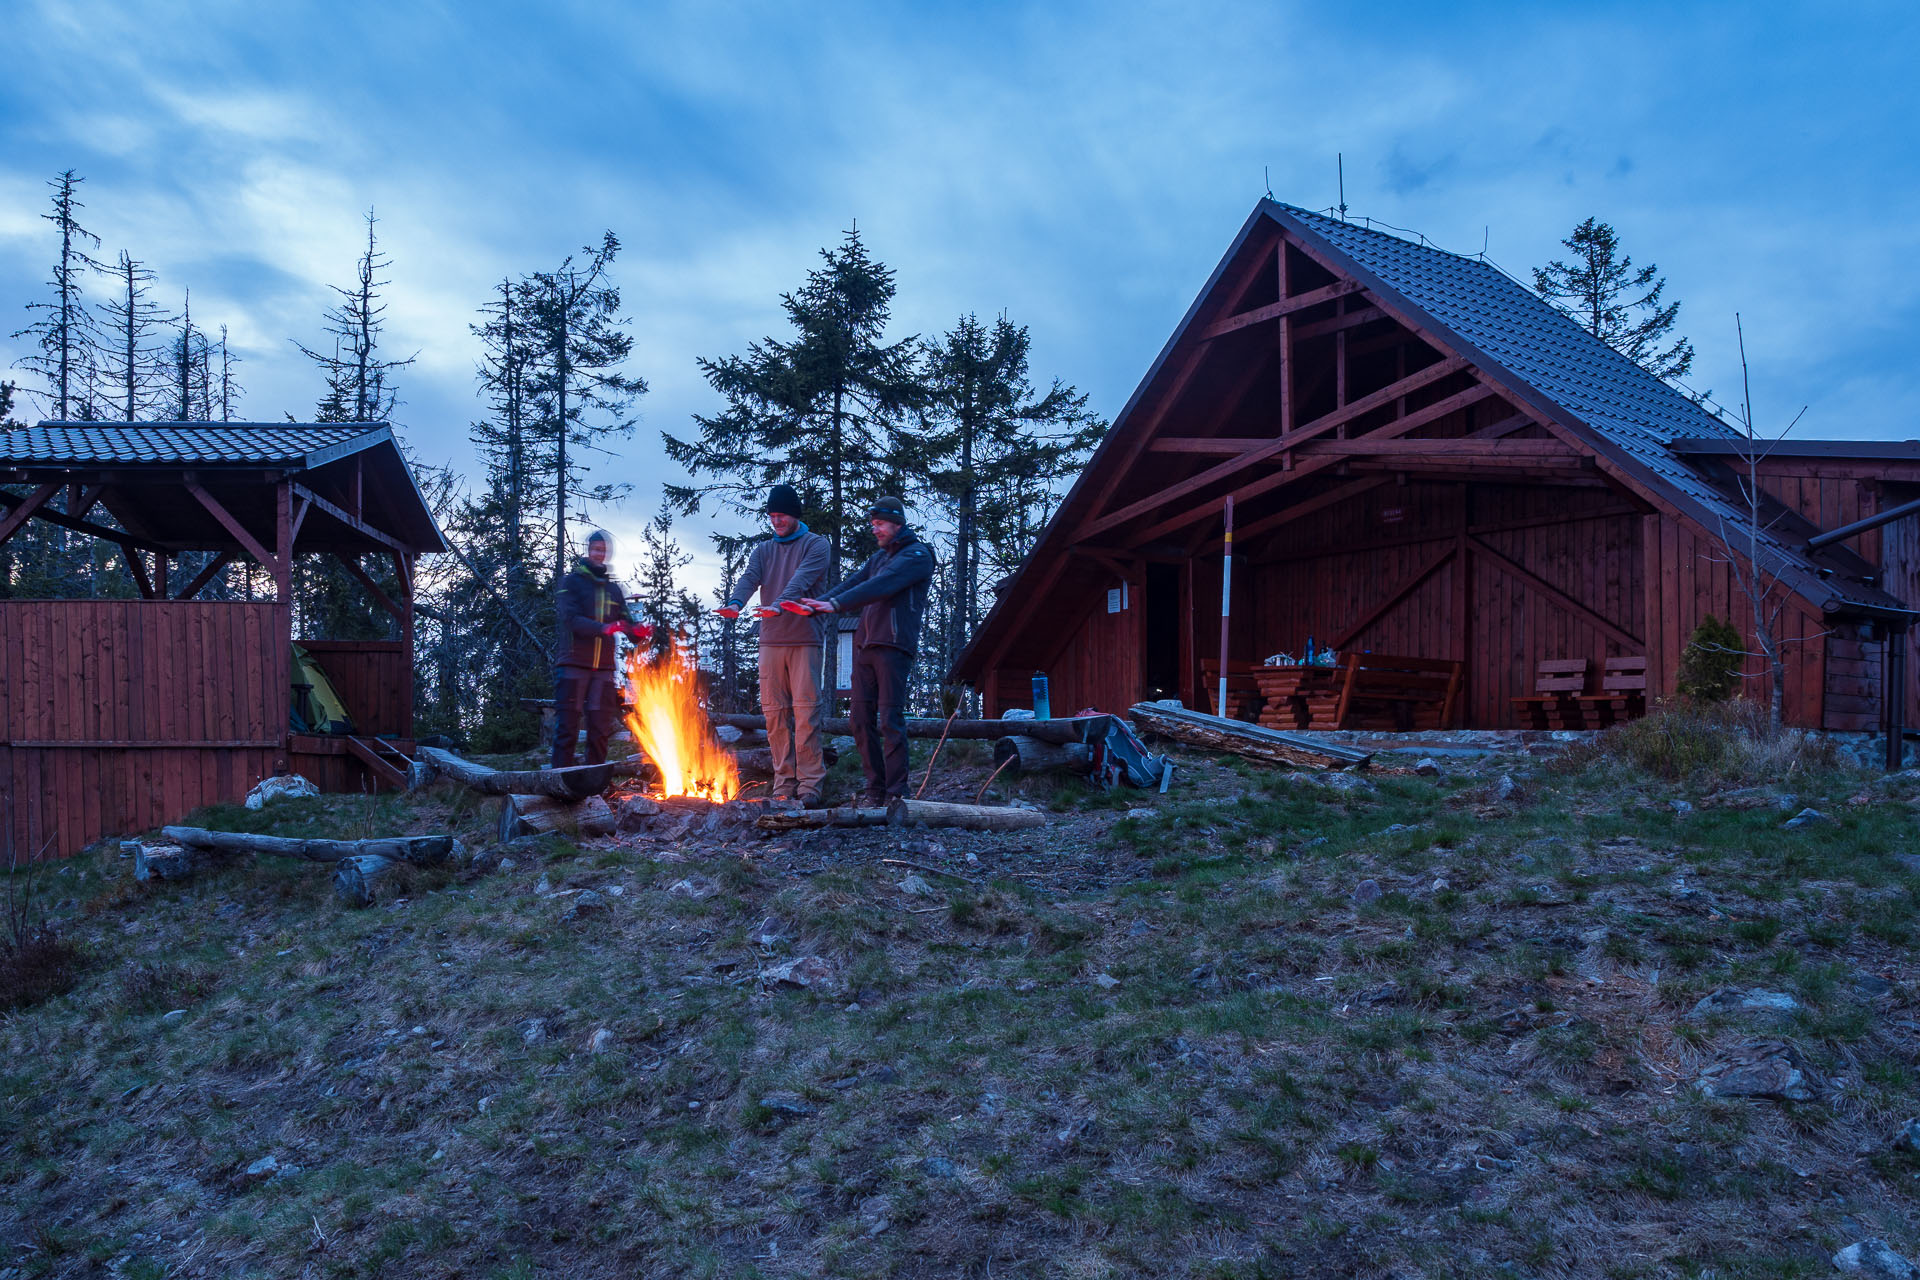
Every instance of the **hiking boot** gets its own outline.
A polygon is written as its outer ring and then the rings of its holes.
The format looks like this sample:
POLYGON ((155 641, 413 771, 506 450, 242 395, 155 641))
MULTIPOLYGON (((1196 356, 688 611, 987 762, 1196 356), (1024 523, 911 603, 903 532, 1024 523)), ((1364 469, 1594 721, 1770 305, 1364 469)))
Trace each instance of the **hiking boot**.
POLYGON ((775 787, 770 794, 770 799, 776 803, 792 803, 799 800, 799 794, 796 784, 782 784, 775 787))
POLYGON ((883 792, 875 791, 870 791, 863 793, 857 805, 862 808, 884 808, 887 803, 887 798, 883 792))
POLYGON ((800 795, 797 802, 803 809, 816 810, 827 807, 823 794, 817 790, 800 795))

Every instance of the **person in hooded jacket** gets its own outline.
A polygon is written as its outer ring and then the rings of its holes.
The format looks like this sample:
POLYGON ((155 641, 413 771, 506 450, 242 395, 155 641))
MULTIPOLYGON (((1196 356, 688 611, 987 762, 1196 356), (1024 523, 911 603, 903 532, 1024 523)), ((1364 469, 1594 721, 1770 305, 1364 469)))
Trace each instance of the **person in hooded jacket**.
POLYGON ((614 671, 618 635, 646 638, 651 630, 635 625, 628 611, 621 585, 610 576, 611 535, 596 529, 588 538, 585 552, 559 586, 558 603, 561 655, 556 671, 556 724, 551 763, 556 769, 574 765, 577 737, 584 717, 587 735, 585 764, 604 763, 618 702, 614 671))
POLYGON ((860 621, 854 637, 851 709, 852 725, 866 780, 861 805, 877 806, 906 796, 908 781, 908 744, 905 719, 909 679, 936 561, 930 548, 907 526, 903 500, 888 495, 872 503, 868 522, 880 549, 857 570, 821 598, 804 600, 804 606, 828 614, 860 608, 860 621))
POLYGON ((822 746, 820 685, 824 644, 817 619, 784 607, 823 589, 831 550, 828 540, 800 521, 801 503, 794 489, 782 483, 772 487, 765 507, 772 535, 756 545, 730 599, 717 612, 720 617, 734 620, 757 589, 761 598, 758 666, 761 699, 774 769, 772 798, 814 808, 821 804, 826 768, 822 746))

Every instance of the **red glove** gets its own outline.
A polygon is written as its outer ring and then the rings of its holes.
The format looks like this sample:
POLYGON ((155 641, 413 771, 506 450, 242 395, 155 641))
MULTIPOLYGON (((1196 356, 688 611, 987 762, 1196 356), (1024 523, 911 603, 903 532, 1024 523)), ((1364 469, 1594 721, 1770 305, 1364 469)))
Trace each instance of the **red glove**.
POLYGON ((754 610, 755 617, 762 620, 777 617, 780 611, 779 609, 768 607, 759 607, 754 610))
POLYGON ((807 606, 797 601, 785 601, 780 603, 779 608, 787 612, 804 616, 812 615, 813 610, 807 606))
POLYGON ((602 634, 609 637, 621 634, 625 629, 626 624, 618 622, 608 622, 602 628, 602 634))
POLYGON ((643 644, 649 642, 653 636, 653 626, 645 624, 626 623, 622 625, 625 634, 638 643, 643 644))
POLYGON ((716 615, 727 620, 736 620, 740 615, 740 609, 729 605, 715 610, 716 615))

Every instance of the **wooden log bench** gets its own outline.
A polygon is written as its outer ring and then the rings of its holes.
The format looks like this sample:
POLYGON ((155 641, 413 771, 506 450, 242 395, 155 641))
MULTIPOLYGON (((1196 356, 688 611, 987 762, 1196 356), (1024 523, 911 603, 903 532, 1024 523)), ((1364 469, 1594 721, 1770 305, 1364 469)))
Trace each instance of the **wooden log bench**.
POLYGON ((1591 660, 1581 659, 1545 659, 1538 664, 1533 694, 1511 698, 1517 715, 1527 727, 1538 729, 1580 729, 1586 726, 1585 710, 1579 700, 1586 693, 1591 669, 1591 660))
POLYGON ((1579 696, 1578 701, 1588 721, 1599 728, 1646 715, 1647 671, 1647 658, 1643 655, 1612 657, 1605 659, 1599 693, 1579 696))
POLYGON ((1230 719, 1253 721, 1258 718, 1265 695, 1256 677, 1262 669, 1258 663, 1230 659, 1227 668, 1227 706, 1224 710, 1219 705, 1221 667, 1217 659, 1202 659, 1203 690, 1207 706, 1214 715, 1230 719))
POLYGON ((1452 726, 1464 679, 1464 664, 1458 661, 1393 655, 1349 652, 1340 659, 1333 682, 1304 696, 1310 728, 1315 730, 1358 729, 1393 731, 1429 731, 1452 726))

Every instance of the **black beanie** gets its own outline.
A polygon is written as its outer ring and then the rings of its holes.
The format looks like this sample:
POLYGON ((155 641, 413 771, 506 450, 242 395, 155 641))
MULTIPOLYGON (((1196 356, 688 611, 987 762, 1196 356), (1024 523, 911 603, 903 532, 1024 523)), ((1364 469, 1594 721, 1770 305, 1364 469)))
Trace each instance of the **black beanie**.
POLYGON ((783 514, 799 519, 802 514, 800 500, 795 490, 786 484, 776 484, 771 488, 764 509, 769 514, 783 514))
POLYGON ((871 506, 868 513, 870 518, 879 518, 903 525, 907 523, 903 500, 892 496, 883 496, 876 499, 871 506))

